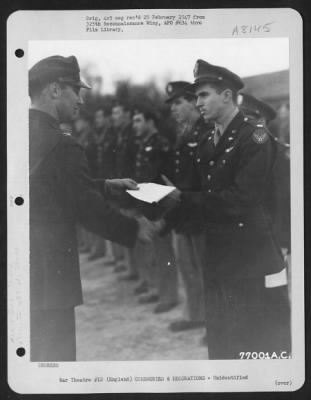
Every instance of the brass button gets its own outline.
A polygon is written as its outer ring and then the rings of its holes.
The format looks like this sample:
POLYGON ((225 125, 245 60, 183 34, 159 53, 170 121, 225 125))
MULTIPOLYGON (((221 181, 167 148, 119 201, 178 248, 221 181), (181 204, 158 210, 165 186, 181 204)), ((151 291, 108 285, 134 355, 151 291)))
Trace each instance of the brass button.
POLYGON ((197 161, 199 164, 200 162, 200 158, 197 158, 196 162, 197 161))
POLYGON ((239 227, 244 227, 244 223, 241 222, 239 223, 238 224, 239 227))
POLYGON ((208 175, 207 178, 210 182, 211 179, 211 175, 208 175))
POLYGON ((209 165, 212 166, 216 163, 214 162, 213 160, 209 162, 209 165))

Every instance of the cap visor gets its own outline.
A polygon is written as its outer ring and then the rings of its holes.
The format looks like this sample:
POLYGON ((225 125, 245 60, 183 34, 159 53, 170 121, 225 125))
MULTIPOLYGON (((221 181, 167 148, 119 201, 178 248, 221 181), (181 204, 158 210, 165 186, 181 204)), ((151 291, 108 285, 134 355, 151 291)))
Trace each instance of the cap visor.
POLYGON ((176 99, 176 98, 186 96, 193 96, 195 99, 195 93, 194 93, 190 91, 180 91, 182 92, 177 92, 173 95, 167 99, 166 98, 165 103, 169 103, 176 99))
POLYGON ((87 89, 91 89, 91 86, 86 84, 86 83, 80 80, 77 84, 79 87, 87 89))

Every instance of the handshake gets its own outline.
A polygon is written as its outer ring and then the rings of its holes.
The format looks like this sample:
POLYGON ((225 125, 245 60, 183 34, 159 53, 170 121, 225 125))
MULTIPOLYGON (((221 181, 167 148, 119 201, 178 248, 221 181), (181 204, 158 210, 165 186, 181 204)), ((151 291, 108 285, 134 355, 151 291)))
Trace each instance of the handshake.
POLYGON ((138 223, 138 232, 137 236, 138 240, 139 240, 145 243, 151 243, 154 238, 154 237, 162 231, 165 225, 165 221, 162 219, 155 221, 151 221, 146 218, 147 217, 142 216, 141 217, 137 217, 136 219, 138 223))

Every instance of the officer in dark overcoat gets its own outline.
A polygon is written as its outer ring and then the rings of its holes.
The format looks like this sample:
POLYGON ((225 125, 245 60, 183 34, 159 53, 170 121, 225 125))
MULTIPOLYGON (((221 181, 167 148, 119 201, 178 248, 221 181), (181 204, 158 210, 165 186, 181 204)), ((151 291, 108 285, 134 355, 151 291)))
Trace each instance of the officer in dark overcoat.
POLYGON ((194 71, 195 82, 194 86, 197 98, 197 105, 204 117, 215 123, 215 128, 209 133, 204 153, 198 156, 201 173, 201 191, 196 193, 182 192, 177 190, 170 195, 170 201, 181 202, 167 217, 167 227, 188 216, 199 215, 205 222, 205 244, 206 264, 203 271, 206 297, 206 314, 208 349, 210 359, 238 359, 243 357, 243 352, 249 352, 256 357, 270 357, 275 352, 278 356, 290 353, 290 326, 288 298, 285 286, 273 287, 273 277, 284 272, 284 261, 279 247, 276 245, 268 216, 263 205, 267 181, 272 168, 276 151, 275 144, 267 130, 243 115, 237 107, 237 92, 243 87, 243 83, 238 76, 225 68, 213 65, 202 60, 197 60, 194 71))
POLYGON ((143 240, 151 240, 152 224, 143 218, 137 219, 129 218, 110 208, 105 201, 104 196, 121 193, 127 188, 135 188, 135 181, 129 180, 95 181, 91 179, 83 149, 70 134, 64 134, 59 127, 59 123, 69 123, 76 117, 83 102, 80 93, 80 89, 89 87, 80 80, 79 66, 75 57, 52 56, 38 62, 29 70, 29 93, 31 100, 31 106, 29 118, 29 159, 30 181, 30 347, 31 361, 75 361, 75 330, 74 307, 82 303, 81 285, 77 247, 76 224, 80 223, 90 231, 127 246, 134 246, 137 237, 143 240))

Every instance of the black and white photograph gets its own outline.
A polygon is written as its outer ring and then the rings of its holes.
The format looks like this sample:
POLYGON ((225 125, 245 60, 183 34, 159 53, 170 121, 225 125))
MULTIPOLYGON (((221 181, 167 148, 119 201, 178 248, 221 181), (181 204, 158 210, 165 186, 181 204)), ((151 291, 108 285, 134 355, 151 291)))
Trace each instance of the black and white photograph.
MULTIPOLYGON (((302 103, 301 62, 298 44, 303 39, 286 25, 288 18, 299 28, 299 20, 293 10, 283 10, 277 22, 264 10, 236 15, 229 9, 222 17, 221 10, 120 10, 77 12, 72 35, 63 25, 62 12, 54 12, 55 33, 43 35, 47 12, 16 14, 16 21, 25 20, 27 46, 22 49, 23 69, 20 119, 9 107, 9 128, 21 123, 24 138, 9 171, 17 186, 24 188, 15 193, 22 201, 17 213, 12 209, 12 236, 17 223, 25 236, 24 249, 12 246, 9 273, 9 363, 11 378, 23 393, 41 393, 43 386, 34 387, 14 374, 27 366, 45 381, 51 373, 54 383, 46 392, 135 392, 195 391, 296 390, 303 382, 303 269, 302 160, 302 127, 292 113, 302 103), (226 31, 217 21, 230 22, 230 13, 235 15, 226 31), (244 24, 243 16, 248 15, 249 25, 244 24), (17 173, 26 166, 26 174, 17 173)), ((7 82, 14 85, 13 75, 14 67, 7 82)), ((13 32, 12 47, 19 37, 13 32)))

